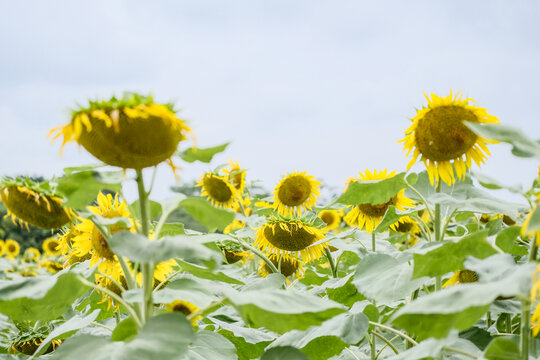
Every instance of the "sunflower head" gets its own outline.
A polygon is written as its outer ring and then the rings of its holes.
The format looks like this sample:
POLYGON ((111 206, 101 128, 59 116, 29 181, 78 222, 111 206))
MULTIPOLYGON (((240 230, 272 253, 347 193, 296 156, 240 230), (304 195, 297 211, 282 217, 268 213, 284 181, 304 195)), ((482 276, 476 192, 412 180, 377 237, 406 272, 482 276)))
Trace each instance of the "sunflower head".
POLYGON ((4 240, 0 240, 0 257, 4 255, 6 248, 4 240))
POLYGON ((54 274, 55 274, 64 269, 64 267, 62 263, 56 261, 50 260, 44 260, 40 262, 40 267, 46 269, 49 273, 54 274))
POLYGON ((308 262, 320 258, 324 253, 324 249, 328 246, 324 243, 317 243, 321 240, 325 238, 320 225, 310 221, 306 218, 292 217, 285 217, 277 215, 269 217, 266 223, 257 229, 256 238, 254 245, 269 254, 295 256, 300 254, 304 262, 308 262))
POLYGON ((451 278, 447 280, 443 286, 443 288, 448 286, 450 285, 454 285, 458 283, 468 283, 477 282, 479 278, 477 273, 475 271, 464 269, 466 270, 460 270, 454 273, 454 274, 451 278))
POLYGON ((413 124, 405 131, 406 137, 401 140, 408 155, 413 151, 413 157, 408 166, 409 169, 417 160, 419 156, 427 168, 431 183, 438 182, 440 177, 449 186, 455 183, 456 179, 464 179, 467 168, 471 168, 472 159, 479 166, 483 163, 489 153, 486 143, 491 141, 477 135, 466 126, 464 121, 479 123, 498 123, 499 121, 496 117, 488 114, 486 109, 469 104, 475 100, 464 98, 459 93, 453 96, 451 91, 447 97, 440 97, 431 93, 431 100, 427 95, 428 106, 418 110, 416 116, 412 118, 413 124))
MULTIPOLYGON (((198 311, 200 309, 193 304, 187 301, 181 300, 174 300, 172 303, 166 304, 166 307, 169 312, 178 312, 188 316, 198 311)), ((202 319, 202 316, 196 316, 190 319, 193 326, 195 326, 198 320, 202 319)))
POLYGON ((340 210, 323 210, 319 212, 318 216, 323 220, 326 225, 323 229, 324 232, 330 231, 337 228, 340 225, 343 214, 343 210, 339 209, 340 210))
POLYGON ((27 178, 26 179, 18 178, 3 178, 0 182, 0 198, 7 208, 7 216, 11 216, 13 223, 18 219, 19 225, 26 225, 27 229, 29 224, 46 229, 54 229, 59 228, 68 223, 72 219, 73 211, 63 206, 61 197, 54 191, 48 182, 36 183, 27 178))
MULTIPOLYGON (((20 353, 32 356, 37 349, 54 328, 51 325, 47 324, 39 326, 26 323, 16 323, 16 330, 9 331, 8 340, 9 346, 8 351, 16 353, 20 353)), ((52 352, 61 344, 62 340, 56 339, 51 341, 44 353, 46 354, 52 352)))
POLYGON ((254 255, 250 252, 244 251, 244 248, 239 244, 235 242, 228 240, 218 242, 218 246, 221 250, 225 257, 226 263, 231 264, 241 261, 242 263, 246 263, 249 260, 254 258, 254 255))
POLYGON ((13 259, 20 253, 20 247, 19 243, 15 240, 11 239, 7 239, 4 244, 5 248, 5 253, 8 258, 13 259))
POLYGON ((126 93, 121 99, 113 96, 110 100, 96 101, 90 101, 88 106, 79 108, 73 111, 71 120, 68 125, 52 129, 50 133, 56 139, 63 134, 63 141, 62 148, 67 142, 75 141, 98 159, 109 165, 125 168, 139 169, 154 166, 170 158, 176 150, 179 142, 185 139, 187 134, 191 132, 190 128, 180 119, 176 115, 172 104, 159 104, 155 103, 152 96, 143 96, 132 93, 126 93))
POLYGON ((235 163, 232 159, 229 162, 229 167, 222 170, 227 174, 227 178, 229 183, 233 185, 239 194, 243 193, 246 183, 245 177, 246 175, 246 171, 240 167, 238 162, 235 163))
POLYGON ((309 175, 305 172, 299 173, 295 172, 288 174, 279 182, 274 191, 274 204, 273 206, 280 214, 285 215, 301 214, 304 210, 310 210, 317 200, 317 198, 320 194, 319 186, 322 184, 315 180, 313 176, 309 175))
MULTIPOLYGON (((370 234, 381 222, 389 206, 392 205, 396 207, 396 209, 404 211, 408 207, 414 206, 414 202, 410 199, 404 196, 404 190, 402 190, 384 204, 373 204, 365 203, 354 206, 344 218, 344 221, 350 226, 358 226, 360 230, 364 228, 370 234)), ((388 173, 386 169, 381 171, 375 170, 372 172, 366 169, 365 173, 359 173, 360 177, 351 181, 364 181, 381 180, 395 176, 395 171, 388 173)), ((401 217, 397 223, 390 225, 394 229, 401 222, 406 221, 406 217, 401 217)))
MULTIPOLYGON (((286 277, 288 282, 295 277, 298 279, 302 278, 304 274, 304 270, 301 262, 295 257, 286 255, 282 256, 274 254, 269 254, 268 258, 280 272, 280 273, 286 277)), ((258 272, 259 276, 265 277, 272 273, 271 268, 263 261, 261 261, 258 272)))
POLYGON ((202 187, 201 194, 204 196, 215 205, 226 208, 234 209, 238 200, 236 188, 228 181, 227 177, 221 176, 210 172, 202 175, 199 181, 196 185, 198 187, 202 187))
POLYGON ((24 259, 30 262, 37 262, 41 256, 41 255, 40 251, 36 248, 32 247, 28 248, 27 248, 24 253, 24 259))
POLYGON ((60 240, 55 237, 51 237, 43 241, 42 247, 44 252, 49 256, 55 256, 60 255, 62 254, 60 244, 60 240))

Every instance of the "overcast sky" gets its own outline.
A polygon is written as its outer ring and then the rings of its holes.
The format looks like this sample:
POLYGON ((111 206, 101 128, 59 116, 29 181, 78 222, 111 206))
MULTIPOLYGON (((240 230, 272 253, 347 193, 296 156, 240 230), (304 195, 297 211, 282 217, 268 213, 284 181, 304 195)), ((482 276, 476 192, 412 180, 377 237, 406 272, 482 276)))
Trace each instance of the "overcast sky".
MULTIPOLYGON (((59 142, 52 145, 46 136, 50 128, 69 122, 68 109, 93 97, 107 97, 127 91, 152 92, 158 101, 174 100, 181 110, 180 117, 188 120, 202 148, 232 141, 231 146, 210 165, 181 164, 183 181, 193 180, 205 171, 232 158, 248 169, 248 180, 260 179, 267 188, 272 188, 286 171, 307 171, 340 190, 346 178, 366 169, 381 168, 403 171, 408 162, 398 142, 416 110, 426 103, 423 92, 447 95, 450 89, 461 90, 505 124, 520 127, 535 139, 540 137, 539 107, 540 103, 540 7, 536 1, 261 1, 68 1, 4 1, 0 3, 0 175, 22 174, 60 175, 64 167, 95 163, 95 159, 74 145, 66 146, 62 159, 58 154, 59 142)), ((507 144, 492 146, 492 156, 481 172, 509 184, 529 184, 537 172, 536 161, 512 157, 507 144)), ((165 167, 159 170, 155 198, 164 198, 175 179, 165 167)))

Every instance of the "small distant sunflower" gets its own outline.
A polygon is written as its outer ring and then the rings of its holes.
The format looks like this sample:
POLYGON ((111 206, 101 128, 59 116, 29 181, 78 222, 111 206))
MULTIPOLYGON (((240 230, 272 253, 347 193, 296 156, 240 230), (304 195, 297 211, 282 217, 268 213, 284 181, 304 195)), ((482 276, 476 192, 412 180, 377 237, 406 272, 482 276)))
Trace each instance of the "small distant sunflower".
POLYGON ((20 253, 20 247, 19 243, 15 240, 11 239, 7 239, 4 244, 5 248, 5 253, 8 258, 13 259, 20 253))
POLYGON ((448 286, 457 284, 458 283, 468 283, 477 282, 479 278, 477 273, 475 271, 469 270, 460 270, 456 272, 455 272, 453 276, 444 283, 443 288, 448 286))
MULTIPOLYGON (((361 204, 354 206, 344 218, 345 222, 350 226, 358 226, 359 230, 365 228, 366 232, 371 233, 381 222, 389 206, 392 205, 397 209, 403 211, 408 207, 414 206, 414 201, 404 196, 404 190, 401 190, 392 198, 387 202, 383 204, 361 204)), ((360 178, 354 181, 362 181, 381 180, 395 176, 395 171, 388 173, 386 169, 381 171, 374 170, 373 173, 366 169, 364 174, 360 173, 360 178)), ((395 229, 398 224, 406 221, 406 217, 401 217, 399 221, 391 225, 391 229, 395 229)))
POLYGON ((322 229, 325 232, 327 232, 337 228, 340 225, 343 214, 343 210, 339 209, 341 210, 323 210, 317 215, 326 223, 326 227, 322 229))
MULTIPOLYGON (((179 312, 187 316, 191 315, 199 310, 199 308, 193 304, 187 301, 181 300, 175 300, 171 303, 167 304, 166 305, 167 310, 171 312, 179 312)), ((198 320, 202 319, 202 316, 196 316, 191 319, 191 325, 196 326, 198 320)))
POLYGON ((238 201, 236 188, 228 181, 226 177, 220 176, 210 172, 204 174, 196 185, 198 187, 202 187, 201 194, 207 197, 214 205, 226 208, 234 209, 238 201))
MULTIPOLYGON (((32 356, 45 339, 54 329, 53 323, 48 323, 40 325, 39 323, 23 322, 17 322, 14 324, 8 324, 8 322, 3 330, 3 336, 9 352, 26 354, 32 356)), ((45 354, 52 352, 61 344, 62 340, 60 339, 53 339, 45 349, 45 354)))
POLYGON ((223 172, 227 174, 228 181, 233 185, 239 194, 243 193, 246 183, 245 179, 246 171, 240 167, 238 162, 235 163, 232 159, 229 162, 229 168, 223 169, 223 172))
POLYGON ((60 196, 50 189, 48 182, 40 183, 35 183, 28 179, 18 179, 4 178, 0 183, 0 198, 5 205, 7 210, 6 217, 11 216, 12 222, 16 224, 15 220, 18 220, 20 226, 26 225, 27 229, 29 224, 46 229, 55 229, 61 227, 69 222, 74 214, 72 210, 64 207, 60 196))
POLYGON ((468 104, 475 101, 469 98, 463 99, 459 93, 453 96, 451 92, 448 97, 440 97, 432 93, 430 98, 424 94, 428 102, 428 106, 417 111, 416 116, 412 118, 413 124, 405 131, 406 137, 399 142, 404 142, 404 150, 407 150, 407 156, 414 150, 412 159, 408 165, 407 170, 416 162, 419 156, 427 168, 431 184, 438 183, 440 177, 449 186, 455 183, 453 165, 458 179, 464 179, 468 167, 470 169, 472 159, 479 167, 490 153, 485 143, 494 143, 494 142, 477 135, 465 125, 464 121, 479 123, 498 123, 499 119, 487 113, 486 109, 468 104))
POLYGON ((44 252, 49 256, 55 256, 62 255, 60 244, 60 240, 55 237, 51 237, 43 241, 42 247, 44 252))
POLYGON ((24 253, 24 257, 30 261, 37 262, 41 256, 41 255, 40 251, 36 248, 32 247, 28 248, 27 248, 24 253))
MULTIPOLYGON (((280 272, 283 275, 287 278, 287 282, 295 277, 299 279, 303 277, 305 272, 303 268, 302 264, 296 257, 292 256, 282 256, 280 264, 280 256, 275 254, 270 254, 268 258, 280 272)), ((260 266, 258 272, 259 276, 265 277, 272 273, 271 269, 264 261, 260 261, 260 266)))
MULTIPOLYGON (((10 346, 10 351, 17 352, 28 355, 33 355, 37 349, 45 339, 43 338, 35 338, 37 339, 23 341, 14 343, 10 346)), ((53 339, 43 354, 47 354, 53 351, 61 344, 62 340, 58 339, 53 339)))
POLYGON ((417 222, 408 216, 407 216, 402 218, 404 220, 398 223, 394 228, 395 231, 400 233, 409 235, 408 242, 409 246, 415 245, 418 241, 421 231, 419 226, 417 222))
POLYGON ((63 264, 59 262, 51 260, 44 260, 40 262, 40 267, 46 269, 49 273, 54 274, 55 274, 64 269, 63 264))
POLYGON ((225 240, 225 241, 218 243, 218 246, 221 250, 225 257, 227 263, 232 264, 241 261, 245 263, 249 260, 254 258, 254 255, 250 252, 244 251, 244 248, 239 244, 229 240, 225 240))
POLYGON ((322 257, 327 246, 325 243, 313 245, 325 237, 321 229, 315 227, 299 218, 270 217, 264 225, 258 228, 254 245, 269 254, 295 256, 299 253, 305 263, 322 257))
POLYGON ((279 182, 274 191, 274 209, 277 209, 278 213, 284 215, 288 215, 301 214, 301 211, 310 210, 315 204, 320 193, 319 187, 321 183, 314 179, 313 175, 307 175, 307 171, 299 173, 295 172, 288 174, 279 182))
POLYGON ((0 257, 4 255, 6 248, 4 240, 0 240, 0 257))
POLYGON ((90 101, 88 106, 73 111, 71 120, 68 125, 52 129, 49 135, 54 135, 54 139, 63 135, 62 149, 67 142, 75 141, 98 159, 109 165, 133 169, 140 169, 154 166, 166 160, 172 165, 171 157, 176 150, 179 142, 185 139, 191 131, 184 121, 177 117, 172 104, 156 104, 151 96, 143 96, 132 93, 127 93, 121 98, 112 97, 109 101, 90 101))

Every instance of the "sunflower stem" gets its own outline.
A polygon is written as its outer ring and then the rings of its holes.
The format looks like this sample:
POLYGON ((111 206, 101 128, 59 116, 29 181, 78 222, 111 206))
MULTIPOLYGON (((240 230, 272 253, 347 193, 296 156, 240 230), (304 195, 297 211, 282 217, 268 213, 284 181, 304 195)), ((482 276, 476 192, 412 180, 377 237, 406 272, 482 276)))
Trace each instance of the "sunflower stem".
POLYGON ((407 181, 405 177, 404 179, 408 188, 416 194, 421 200, 424 204, 431 218, 435 217, 434 216, 433 212, 429 206, 427 201, 421 193, 415 188, 410 184, 407 181))
MULTIPOLYGON (((440 205, 438 202, 435 206, 435 211, 433 220, 434 224, 434 229, 435 241, 438 242, 442 240, 441 231, 441 212, 440 205)), ((442 286, 442 276, 436 276, 435 283, 435 290, 437 291, 441 290, 442 286)), ((441 179, 437 179, 436 193, 441 193, 441 179)))
POLYGON ((265 262, 272 271, 274 273, 280 273, 273 263, 264 255, 257 249, 245 242, 239 239, 235 239, 239 244, 248 249, 252 252, 258 257, 265 262))
POLYGON ((328 247, 325 247, 324 250, 330 266, 333 278, 337 278, 337 268, 330 251, 328 247))
POLYGON ((389 326, 375 322, 369 320, 369 324, 383 329, 391 332, 403 338, 415 346, 419 344, 413 339, 409 336, 402 332, 389 326))
POLYGON ((371 232, 372 238, 372 251, 375 252, 376 250, 376 237, 374 229, 372 233, 371 232))

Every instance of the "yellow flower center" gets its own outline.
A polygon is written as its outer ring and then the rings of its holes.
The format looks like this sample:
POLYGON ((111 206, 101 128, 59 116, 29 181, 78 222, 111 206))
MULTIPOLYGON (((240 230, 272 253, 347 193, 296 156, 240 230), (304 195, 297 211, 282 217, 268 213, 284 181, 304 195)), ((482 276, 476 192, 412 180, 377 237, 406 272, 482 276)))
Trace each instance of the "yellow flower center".
POLYGON ((459 272, 458 281, 461 283, 466 283, 477 282, 478 280, 478 275, 475 271, 469 270, 463 270, 459 272))
POLYGON ((264 231, 264 235, 271 244, 280 249, 290 251, 299 251, 304 249, 312 244, 316 236, 308 232, 303 228, 296 224, 286 224, 287 230, 282 229, 278 223, 274 226, 265 226, 264 231))
POLYGON ((473 147, 477 139, 477 135, 464 125, 463 121, 478 122, 478 119, 472 111, 459 106, 448 105, 434 108, 429 111, 419 121, 415 133, 416 145, 423 157, 433 161, 446 161, 458 158, 464 154, 473 147))
POLYGON ((303 204, 308 198, 311 193, 311 186, 310 181, 300 174, 295 176, 291 176, 285 180, 284 180, 279 189, 278 196, 279 200, 286 206, 297 206, 303 204))
POLYGON ((359 208, 361 212, 368 216, 373 217, 379 217, 384 216, 389 206, 395 204, 395 198, 391 198, 387 203, 381 204, 362 204, 358 205, 359 208))
POLYGON ((233 196, 232 192, 225 182, 221 179, 217 178, 213 176, 204 176, 203 183, 204 187, 208 193, 211 198, 218 202, 228 202, 233 196))

